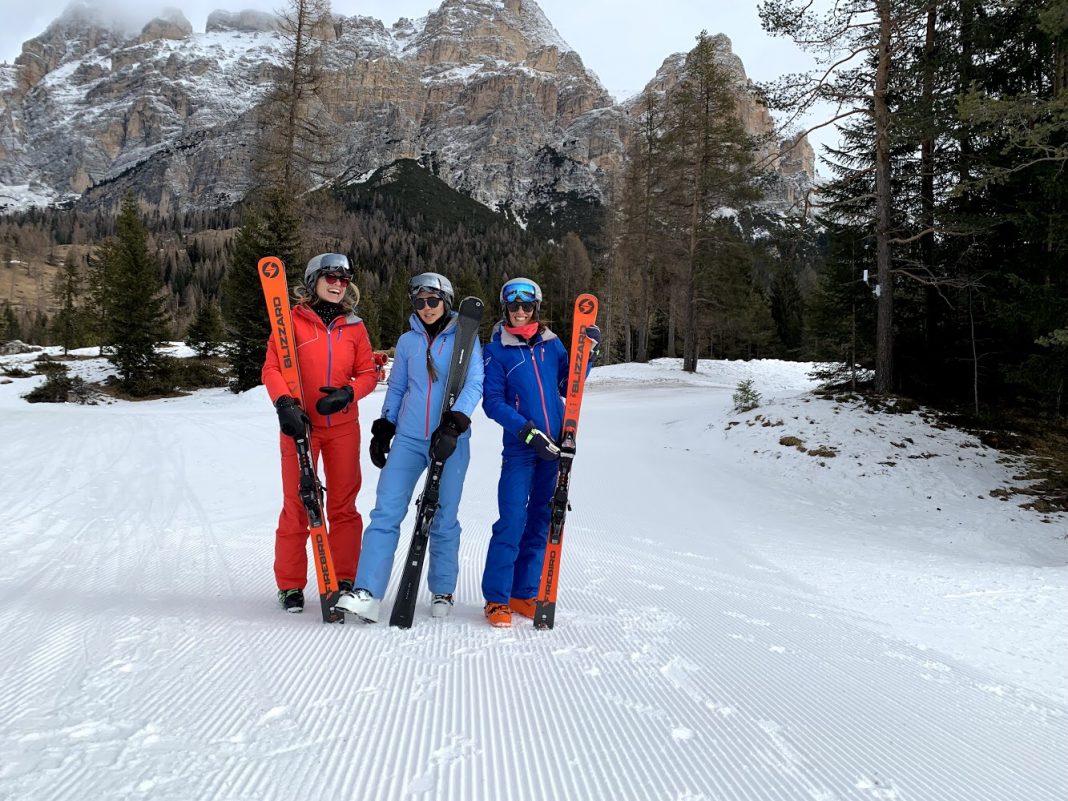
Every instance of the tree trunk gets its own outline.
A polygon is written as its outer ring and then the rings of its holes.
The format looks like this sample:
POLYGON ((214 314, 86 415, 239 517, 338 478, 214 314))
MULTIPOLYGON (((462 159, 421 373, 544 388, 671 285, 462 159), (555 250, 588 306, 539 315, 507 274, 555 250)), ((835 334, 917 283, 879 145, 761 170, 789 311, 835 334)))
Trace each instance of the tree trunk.
MULTIPOLYGON (((930 275, 934 275, 935 247, 934 227, 935 223, 935 195, 934 176, 935 170, 934 101, 935 66, 934 62, 937 12, 935 2, 930 2, 927 9, 923 62, 922 107, 926 128, 922 135, 920 169, 921 176, 920 197, 921 208, 920 227, 928 231, 919 242, 922 265, 930 275)), ((942 340, 939 334, 942 318, 941 297, 936 287, 928 286, 925 291, 925 327, 926 381, 934 380, 943 362, 942 352, 942 340)))
POLYGON ((683 370, 689 372, 696 372, 697 363, 696 302, 696 285, 698 230, 700 219, 699 207, 700 203, 700 185, 695 176, 694 194, 691 211, 689 251, 687 277, 687 293, 686 304, 687 316, 683 352, 683 370))
POLYGON ((891 13, 889 0, 877 0, 877 10, 879 21, 879 36, 878 57, 873 102, 873 118, 875 131, 876 203, 876 263, 879 286, 877 318, 876 365, 875 389, 879 392, 890 392, 893 387, 893 293, 890 246, 891 208, 890 153, 889 135, 890 117, 887 96, 890 68, 891 13))

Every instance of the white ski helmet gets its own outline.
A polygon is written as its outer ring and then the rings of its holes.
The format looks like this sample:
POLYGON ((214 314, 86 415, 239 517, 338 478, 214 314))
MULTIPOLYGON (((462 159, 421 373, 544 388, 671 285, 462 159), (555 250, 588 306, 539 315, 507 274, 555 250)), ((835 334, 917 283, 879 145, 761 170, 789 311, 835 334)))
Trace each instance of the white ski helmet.
POLYGON ((539 285, 531 279, 523 277, 518 277, 509 280, 502 286, 499 297, 502 313, 502 319, 507 320, 507 304, 513 302, 533 302, 535 306, 534 319, 538 319, 542 297, 542 291, 539 285))

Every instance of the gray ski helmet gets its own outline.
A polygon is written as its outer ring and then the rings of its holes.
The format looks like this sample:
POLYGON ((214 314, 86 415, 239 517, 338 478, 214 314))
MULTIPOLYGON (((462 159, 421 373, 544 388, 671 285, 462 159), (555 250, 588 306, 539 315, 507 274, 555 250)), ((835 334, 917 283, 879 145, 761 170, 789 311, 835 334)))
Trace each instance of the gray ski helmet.
POLYGON ((432 293, 443 299, 447 312, 452 309, 454 302, 454 292, 451 281, 438 273, 428 272, 413 276, 408 283, 408 294, 410 299, 414 299, 417 294, 421 291, 432 293))
POLYGON ((310 294, 314 294, 316 281, 323 275, 337 275, 352 280, 353 274, 348 259, 344 254, 334 253, 323 253, 312 258, 308 263, 304 276, 304 286, 310 294))

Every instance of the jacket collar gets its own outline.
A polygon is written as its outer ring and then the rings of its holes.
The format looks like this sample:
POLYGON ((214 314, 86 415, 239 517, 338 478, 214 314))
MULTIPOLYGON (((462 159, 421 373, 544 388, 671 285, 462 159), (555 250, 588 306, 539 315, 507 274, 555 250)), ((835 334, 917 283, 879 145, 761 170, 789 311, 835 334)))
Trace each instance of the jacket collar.
POLYGON ((503 346, 509 347, 526 346, 548 341, 559 337, 547 327, 541 333, 536 335, 532 341, 528 342, 509 332, 505 329, 502 322, 498 321, 494 326, 490 338, 491 342, 495 339, 499 340, 503 346))
MULTIPOLYGON (((306 304, 297 304, 292 308, 292 313, 304 315, 307 319, 315 321, 322 324, 321 318, 312 310, 306 307, 306 304)), ((362 322, 362 320, 354 311, 347 314, 342 320, 341 325, 350 325, 362 322)))
MULTIPOLYGON (((458 312, 454 311, 449 311, 450 318, 448 322, 438 334, 438 336, 444 335, 453 332, 457 325, 458 312)), ((422 335, 426 336, 426 329, 419 318, 417 314, 413 312, 409 318, 409 324, 411 329, 422 335)))

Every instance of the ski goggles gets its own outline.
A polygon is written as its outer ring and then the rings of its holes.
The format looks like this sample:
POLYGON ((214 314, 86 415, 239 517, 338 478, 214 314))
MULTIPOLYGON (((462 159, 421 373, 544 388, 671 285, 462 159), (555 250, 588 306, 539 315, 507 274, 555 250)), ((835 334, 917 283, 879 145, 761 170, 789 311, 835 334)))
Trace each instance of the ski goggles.
POLYGON ((533 313, 537 303, 533 301, 520 301, 519 300, 507 302, 505 306, 508 312, 513 313, 521 310, 527 313, 533 313))
POLYGON ((434 297, 424 298, 416 297, 412 299, 412 304, 415 310, 421 310, 428 306, 431 309, 436 309, 439 305, 443 303, 443 299, 439 297, 434 297))
POLYGON ((439 275, 432 273, 425 273, 413 277, 409 282, 409 293, 412 297, 422 291, 435 293, 452 292, 451 286, 446 287, 439 275))
POLYGON ((315 270, 321 273, 332 273, 339 274, 346 277, 351 277, 352 272, 348 258, 344 254, 334 253, 326 253, 318 256, 312 261, 318 261, 314 266, 315 270))
POLYGON ((347 287, 350 283, 350 279, 344 275, 332 274, 323 274, 322 277, 328 285, 332 285, 339 284, 343 287, 347 287))
POLYGON ((532 284, 524 283, 518 283, 505 286, 502 293, 506 304, 516 301, 520 301, 537 302, 537 290, 532 284))

